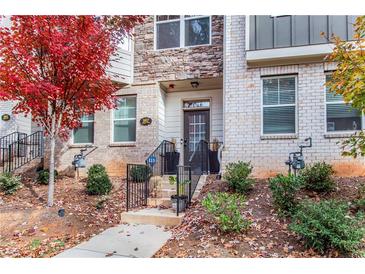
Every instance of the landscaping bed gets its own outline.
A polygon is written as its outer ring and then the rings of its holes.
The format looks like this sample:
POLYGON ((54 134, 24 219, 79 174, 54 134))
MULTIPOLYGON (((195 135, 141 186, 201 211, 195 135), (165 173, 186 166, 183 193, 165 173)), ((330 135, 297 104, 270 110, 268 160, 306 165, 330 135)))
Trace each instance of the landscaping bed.
POLYGON ((88 195, 86 191, 86 181, 64 177, 58 179, 55 185, 54 207, 46 208, 48 186, 40 184, 30 179, 22 179, 22 188, 12 195, 5 195, 0 192, 0 257, 50 257, 55 255, 88 239, 106 229, 120 223, 120 214, 125 208, 125 188, 123 179, 118 177, 111 178, 113 188, 107 196, 96 196, 88 195), (60 218, 57 211, 61 208, 65 209, 65 216, 60 218))
MULTIPOLYGON (((173 230, 173 237, 156 253, 155 257, 274 257, 341 257, 342 255, 334 250, 325 253, 321 253, 305 248, 303 240, 289 229, 290 217, 280 217, 273 205, 272 194, 269 188, 268 180, 256 180, 253 189, 246 196, 245 208, 242 214, 252 222, 250 227, 246 232, 234 233, 236 232, 223 233, 208 215, 201 202, 208 193, 226 191, 231 192, 226 182, 209 177, 207 182, 202 191, 199 198, 187 211, 182 224, 173 230)), ((314 201, 329 199, 337 199, 343 201, 350 202, 356 199, 358 189, 365 181, 365 177, 347 178, 334 177, 336 185, 334 191, 326 194, 321 194, 303 189, 298 196, 298 200, 310 199, 314 201)), ((363 238, 361 251, 365 252, 365 242, 363 238)))

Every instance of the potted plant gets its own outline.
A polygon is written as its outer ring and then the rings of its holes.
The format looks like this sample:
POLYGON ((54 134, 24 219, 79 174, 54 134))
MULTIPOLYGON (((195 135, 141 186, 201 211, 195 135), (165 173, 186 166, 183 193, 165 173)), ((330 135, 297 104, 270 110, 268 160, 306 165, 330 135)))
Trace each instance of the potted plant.
MULTIPOLYGON (((179 212, 181 212, 185 211, 186 208, 188 203, 188 195, 186 195, 186 187, 191 183, 190 180, 185 180, 181 182, 179 182, 178 190, 179 195, 175 194, 176 195, 171 195, 172 209, 175 211, 177 211, 177 205, 179 202, 179 212)), ((172 176, 169 176, 169 183, 172 185, 177 184, 176 177, 172 176)))

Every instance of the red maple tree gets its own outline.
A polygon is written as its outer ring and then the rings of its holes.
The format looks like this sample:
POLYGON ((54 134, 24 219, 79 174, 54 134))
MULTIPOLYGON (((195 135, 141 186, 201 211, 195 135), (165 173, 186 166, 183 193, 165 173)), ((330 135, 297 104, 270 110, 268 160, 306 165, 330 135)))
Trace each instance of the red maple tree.
POLYGON ((113 94, 117 88, 106 73, 109 65, 111 56, 115 53, 122 38, 130 34, 135 25, 143 22, 145 16, 11 16, 11 27, 0 27, 0 100, 13 100, 18 102, 13 109, 13 113, 31 114, 32 120, 43 127, 50 140, 50 168, 48 199, 48 206, 53 206, 55 155, 55 141, 57 137, 67 138, 70 131, 80 125, 80 120, 83 115, 91 114, 104 108, 112 108, 114 104, 114 98, 113 94))

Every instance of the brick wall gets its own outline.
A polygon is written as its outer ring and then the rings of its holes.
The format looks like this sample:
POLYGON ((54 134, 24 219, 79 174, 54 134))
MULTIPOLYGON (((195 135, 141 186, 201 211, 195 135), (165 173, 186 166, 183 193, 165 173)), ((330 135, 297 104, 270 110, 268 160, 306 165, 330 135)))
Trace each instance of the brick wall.
POLYGON ((135 27, 134 62, 134 83, 139 83, 166 80, 175 80, 197 78, 208 78, 221 77, 223 70, 223 16, 212 16, 212 44, 208 46, 197 46, 185 48, 173 49, 154 50, 154 16, 151 16, 146 19, 145 24, 135 27))
MULTIPOLYGON (((111 141, 111 129, 112 125, 111 118, 111 110, 95 112, 94 135, 94 144, 98 148, 87 157, 87 167, 84 169, 80 169, 80 174, 85 175, 86 170, 90 165, 99 163, 105 165, 110 176, 125 176, 126 163, 143 163, 146 158, 155 148, 159 144, 158 136, 159 126, 158 105, 161 95, 160 88, 156 85, 146 85, 142 86, 133 86, 129 88, 125 88, 118 91, 118 95, 122 95, 137 94, 137 115, 136 142, 131 145, 113 145, 111 141), (152 124, 147 126, 142 126, 139 122, 141 118, 146 116, 152 118, 152 124)), ((79 153, 81 147, 73 146, 71 140, 66 143, 58 142, 57 147, 58 152, 57 167, 61 172, 68 173, 72 173, 71 163, 75 154, 79 153)))
POLYGON ((347 135, 325 135, 325 98, 324 93, 325 71, 333 68, 333 64, 316 63, 300 65, 259 68, 251 69, 247 67, 245 59, 245 16, 227 16, 226 21, 225 87, 224 94, 225 148, 223 155, 223 164, 239 160, 250 161, 254 167, 254 174, 259 177, 271 176, 279 172, 286 172, 287 168, 284 163, 288 156, 288 152, 297 151, 299 143, 309 136, 313 137, 313 147, 304 151, 304 156, 308 163, 315 161, 325 161, 332 164, 339 175, 348 176, 365 174, 364 159, 354 159, 341 157, 340 141, 347 135), (267 75, 279 75, 282 74, 298 74, 298 99, 297 103, 298 113, 298 134, 285 139, 275 136, 268 138, 261 137, 261 77, 267 75))

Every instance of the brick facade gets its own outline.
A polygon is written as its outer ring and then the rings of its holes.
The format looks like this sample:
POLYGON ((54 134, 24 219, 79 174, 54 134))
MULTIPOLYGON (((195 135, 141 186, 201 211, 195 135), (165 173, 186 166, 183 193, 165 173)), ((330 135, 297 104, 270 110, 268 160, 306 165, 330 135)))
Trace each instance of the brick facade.
POLYGON ((317 63, 299 65, 258 68, 248 68, 245 59, 245 16, 226 16, 226 41, 225 56, 224 123, 225 149, 223 153, 223 164, 239 160, 250 161, 254 167, 254 174, 259 177, 271 176, 279 172, 286 172, 287 168, 284 163, 290 152, 298 150, 298 144, 310 135, 313 139, 313 147, 305 150, 304 155, 307 162, 324 161, 332 164, 339 175, 348 176, 365 174, 364 159, 354 159, 341 157, 340 141, 347 135, 325 134, 325 96, 324 91, 325 71, 333 68, 333 64, 317 63), (298 128, 297 134, 286 138, 275 136, 265 137, 261 135, 261 125, 262 121, 261 110, 261 77, 267 75, 280 75, 282 74, 296 74, 298 78, 297 96, 298 128))
MULTIPOLYGON (((110 110, 102 111, 95 113, 94 134, 94 145, 98 148, 87 157, 87 167, 93 164, 99 163, 104 165, 111 176, 124 176, 126 171, 126 163, 143 163, 146 158, 154 149, 159 143, 158 137, 159 127, 158 105, 161 95, 158 85, 147 85, 143 86, 134 86, 129 88, 125 88, 118 91, 118 95, 137 95, 136 143, 126 145, 116 144, 112 144, 111 140, 112 116, 110 110), (146 116, 152 118, 152 124, 143 127, 139 122, 141 118, 146 116)), ((71 140, 66 143, 58 142, 57 148, 58 152, 57 166, 59 170, 68 173, 72 173, 71 163, 74 155, 80 152, 80 146, 72 145, 71 140)), ((80 169, 80 174, 85 175, 86 169, 80 169)))

